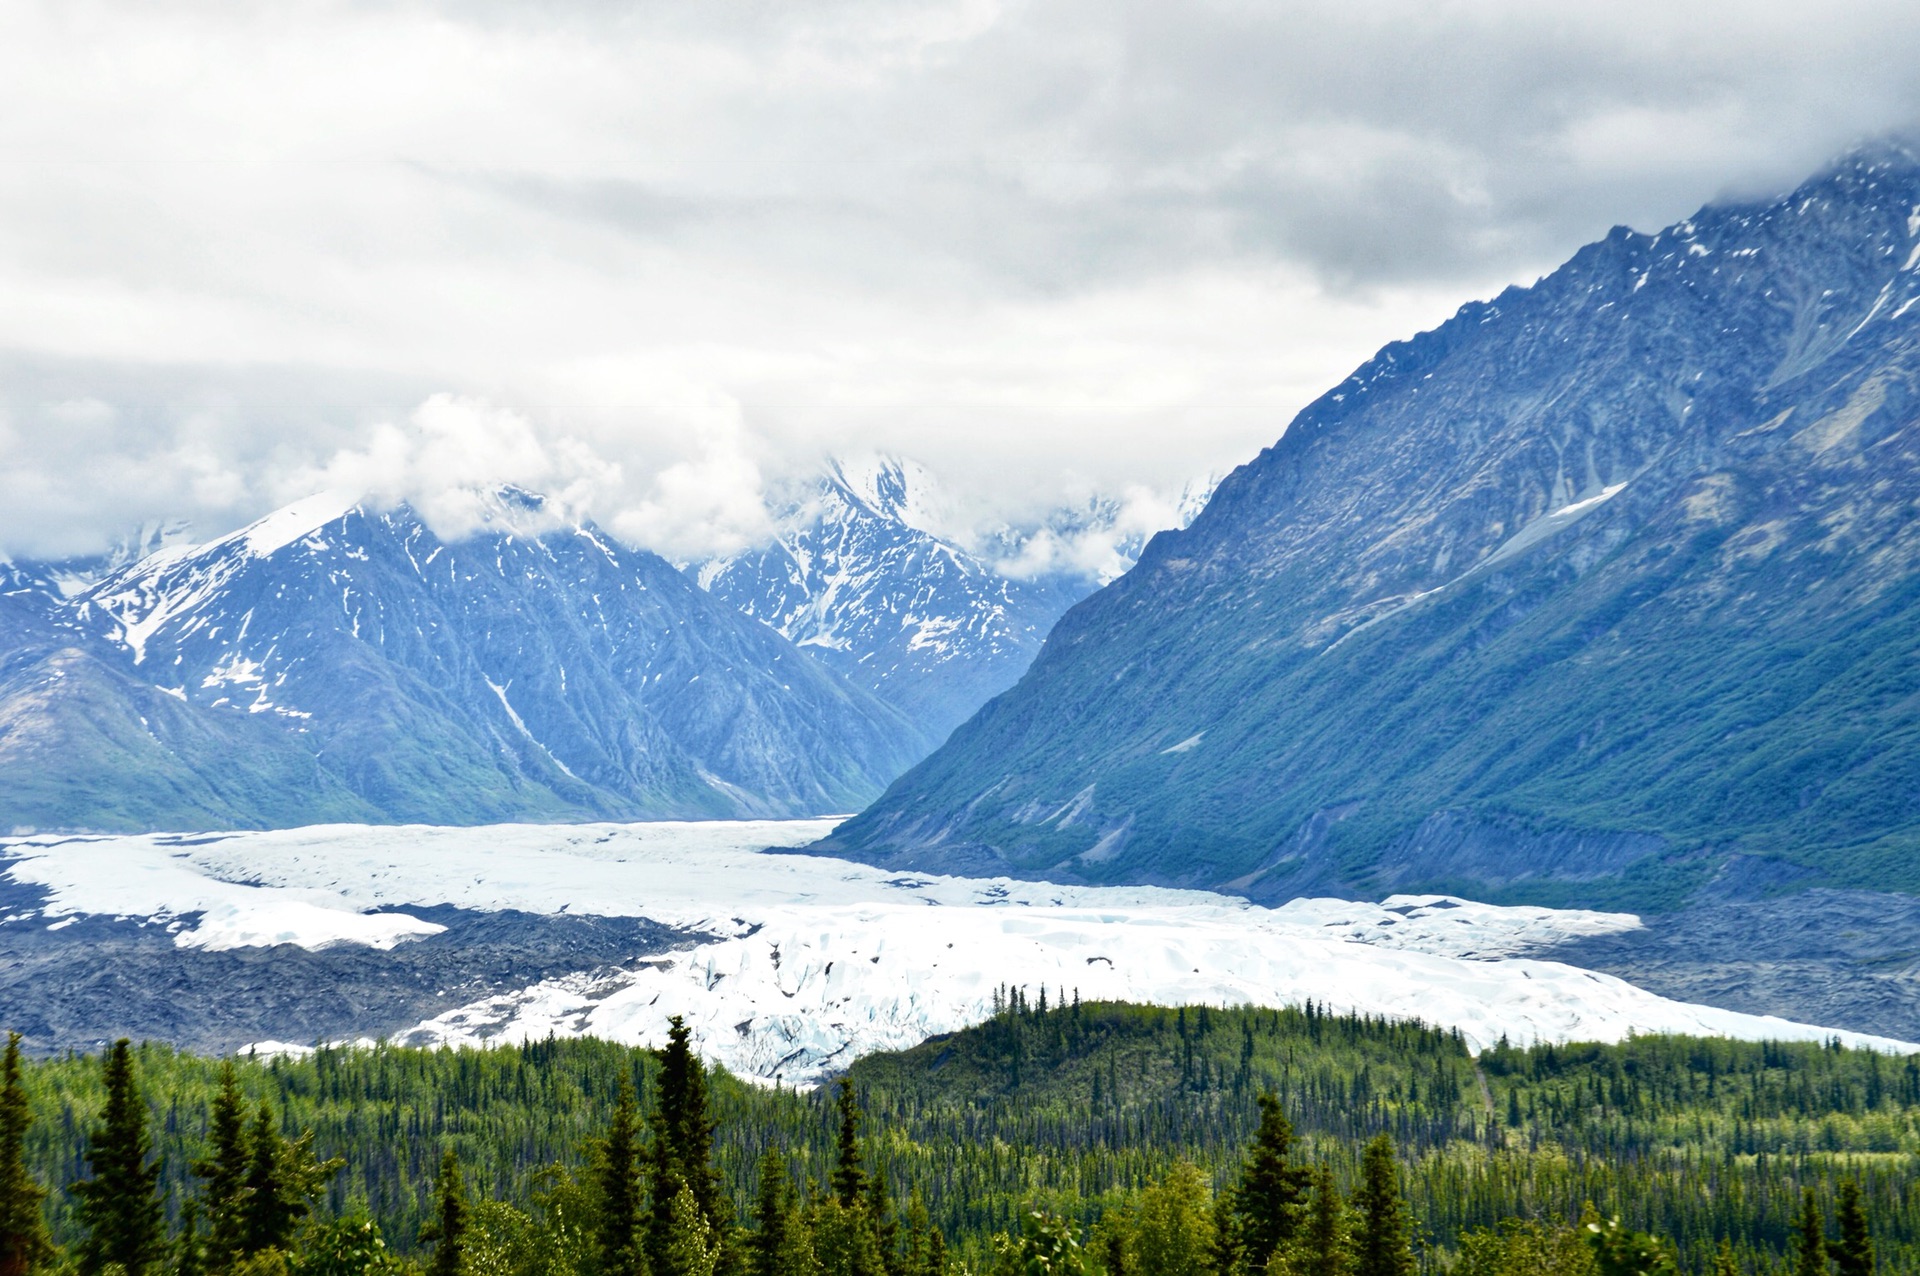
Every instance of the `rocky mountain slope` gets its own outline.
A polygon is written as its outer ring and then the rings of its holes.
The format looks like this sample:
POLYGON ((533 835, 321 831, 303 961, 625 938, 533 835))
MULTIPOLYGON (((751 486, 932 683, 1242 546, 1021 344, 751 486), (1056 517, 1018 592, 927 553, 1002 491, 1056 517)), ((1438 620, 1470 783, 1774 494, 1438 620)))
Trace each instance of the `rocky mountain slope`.
POLYGON ((1920 162, 1892 146, 1860 152, 1779 201, 1716 205, 1654 236, 1619 228, 1531 287, 1510 290, 1380 354, 1297 416, 1278 443, 1229 477, 1190 529, 1156 536, 1133 571, 1066 614, 1025 680, 983 710, 822 848, 886 863, 1074 878, 1222 885, 1260 898, 1444 888, 1476 896, 1665 907, 1732 873, 1762 892, 1813 885, 1920 890, 1920 162))
POLYGON ((938 739, 1019 678, 1038 652, 1047 632, 1067 608, 1098 584, 1085 574, 1057 571, 1019 580, 940 533, 929 505, 931 480, 918 466, 891 457, 860 464, 838 461, 777 512, 777 536, 771 545, 695 567, 700 584, 746 614, 765 622, 854 683, 889 702, 938 739))
POLYGON ((772 631, 708 596, 658 556, 626 549, 587 525, 558 524, 532 495, 505 493, 489 530, 455 543, 444 542, 406 508, 384 513, 328 496, 299 503, 209 545, 164 547, 61 600, 16 568, 13 595, 0 598, 0 826, 123 828, 260 827, 344 818, 467 824, 487 820, 791 815, 854 809, 926 749, 929 738, 896 712, 816 663, 772 631))

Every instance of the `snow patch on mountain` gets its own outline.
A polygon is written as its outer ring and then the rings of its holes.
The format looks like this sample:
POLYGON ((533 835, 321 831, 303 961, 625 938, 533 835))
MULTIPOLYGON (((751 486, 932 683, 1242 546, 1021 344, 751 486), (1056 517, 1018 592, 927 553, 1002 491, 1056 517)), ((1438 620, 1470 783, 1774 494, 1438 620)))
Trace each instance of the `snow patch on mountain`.
POLYGON ((1457 1029, 1476 1047, 1499 1040, 1617 1040, 1632 1032, 1682 1032, 1760 1038, 1844 1040, 1904 1052, 1906 1043, 1667 1000, 1610 977, 1527 955, 1571 939, 1631 930, 1640 924, 1631 914, 1494 906, 1443 896, 1394 896, 1379 904, 1303 899, 1272 910, 1232 896, 1150 887, 1103 888, 893 872, 830 858, 780 852, 819 839, 835 819, 451 828, 340 825, 262 833, 0 840, 7 877, 47 891, 45 910, 4 924, 57 924, 88 913, 177 925, 176 944, 214 948, 346 942, 385 946, 432 930, 404 909, 445 904, 471 910, 642 917, 707 937, 687 948, 615 968, 578 971, 438 1014, 402 1036, 408 1041, 464 1045, 583 1033, 649 1045, 663 1040, 668 1015, 685 1015, 707 1056, 748 1077, 809 1085, 866 1052, 901 1047, 984 1020, 1002 983, 1068 996, 1175 1004, 1294 1004, 1309 998, 1339 1011, 1418 1018, 1457 1029))
POLYGON ((1212 485, 1191 485, 1172 503, 1139 488, 1119 498, 1095 497, 1024 525, 971 526, 923 466, 899 457, 871 455, 831 461, 821 474, 775 498, 773 542, 753 550, 687 567, 697 584, 806 649, 850 680, 887 700, 941 737, 1025 673, 1057 618, 1086 594, 1128 568, 1154 530, 1190 522, 1212 485))
POLYGON ((164 543, 88 588, 81 607, 82 614, 96 613, 113 625, 113 637, 128 649, 136 665, 143 664, 152 638, 170 625, 191 633, 209 623, 194 613, 209 610, 254 559, 264 559, 340 520, 359 506, 355 497, 337 492, 323 492, 290 504, 234 532, 201 546, 181 539, 164 543))
POLYGON ((267 557, 283 548, 317 532, 359 506, 358 496, 338 491, 324 491, 301 499, 279 509, 214 544, 241 543, 255 556, 267 557))

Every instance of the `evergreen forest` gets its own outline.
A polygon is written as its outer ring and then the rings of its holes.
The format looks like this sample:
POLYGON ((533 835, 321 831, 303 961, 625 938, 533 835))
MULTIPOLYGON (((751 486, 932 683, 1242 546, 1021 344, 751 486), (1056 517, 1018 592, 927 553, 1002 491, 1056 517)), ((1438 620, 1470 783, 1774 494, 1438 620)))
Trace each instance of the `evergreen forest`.
POLYGON ((702 1064, 683 1025, 659 1051, 570 1038, 464 1052, 379 1046, 220 1061, 123 1041, 102 1055, 31 1060, 9 1044, 0 1094, 0 1276, 348 1276, 1403 1276, 1667 1276, 1853 1276, 1920 1271, 1920 1061, 1824 1044, 1642 1036, 1616 1045, 1506 1045, 1473 1054, 1457 1033, 1315 1008, 1148 1008, 1007 988, 988 1023, 854 1064, 836 1084, 809 1091, 750 1085, 702 1064))

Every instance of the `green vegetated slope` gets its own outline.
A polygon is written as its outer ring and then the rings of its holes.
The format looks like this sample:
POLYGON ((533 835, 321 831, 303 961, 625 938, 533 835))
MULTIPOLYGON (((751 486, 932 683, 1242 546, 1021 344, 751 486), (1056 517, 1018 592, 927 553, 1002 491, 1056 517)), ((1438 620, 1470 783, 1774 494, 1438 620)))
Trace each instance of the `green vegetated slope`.
POLYGON ((379 814, 278 729, 245 713, 206 711, 125 674, 95 643, 32 614, 15 600, 0 596, 0 806, 0 829, 62 827, 122 831, 189 828, 247 828, 373 819, 379 814))
MULTIPOLYGON (((1515 1215, 1570 1223, 1586 1201, 1673 1240, 1690 1269, 1703 1270, 1717 1241, 1729 1237, 1755 1271, 1786 1252, 1803 1185, 1828 1200, 1843 1177, 1864 1187, 1887 1271, 1920 1270, 1920 1062, 1834 1048, 1649 1037, 1619 1045, 1496 1049, 1476 1062, 1451 1032, 1301 1011, 1078 1005, 1043 1010, 1020 999, 987 1025, 857 1063, 849 1073, 864 1111, 864 1159, 887 1179, 896 1203, 919 1191, 957 1259, 985 1262, 992 1233, 1019 1229, 1022 1213, 1037 1206, 1088 1227, 1188 1159, 1218 1186, 1237 1170, 1263 1089, 1275 1092, 1301 1135, 1294 1154, 1353 1184, 1362 1142, 1384 1131, 1399 1148, 1412 1213, 1436 1255, 1467 1230, 1515 1215)), ((324 1206, 337 1212, 364 1205, 398 1249, 412 1249, 445 1148, 452 1148, 477 1194, 527 1206, 547 1165, 578 1165, 608 1124, 620 1078, 634 1079, 646 1108, 659 1085, 652 1054, 587 1040, 480 1051, 327 1050, 303 1061, 243 1062, 239 1076, 250 1097, 270 1099, 289 1130, 312 1127, 318 1155, 345 1159, 324 1206)), ((830 1094, 757 1089, 718 1075, 713 1086, 717 1157, 741 1219, 749 1218, 755 1161, 773 1147, 802 1181, 829 1181, 836 1121, 830 1094)), ((218 1063, 149 1046, 137 1051, 137 1070, 177 1210, 191 1158, 201 1154, 218 1063)), ((43 1181, 63 1185, 83 1175, 82 1142, 101 1099, 98 1061, 70 1057, 33 1064, 27 1077, 35 1111, 30 1160, 43 1181)), ((72 1235, 68 1205, 55 1200, 55 1233, 72 1235)))
POLYGON ((1379 356, 1300 414, 1277 443, 1231 476, 1190 530, 1158 536, 1132 573, 1067 613, 1022 684, 992 703, 822 848, 888 864, 1222 886, 1262 898, 1449 888, 1485 898, 1665 906, 1742 854, 1789 862, 1775 877, 1873 889, 1920 890, 1920 281, 1909 211, 1920 204, 1920 162, 1891 152, 1860 156, 1775 204, 1713 207, 1654 237, 1619 230, 1532 287, 1510 290, 1379 356))

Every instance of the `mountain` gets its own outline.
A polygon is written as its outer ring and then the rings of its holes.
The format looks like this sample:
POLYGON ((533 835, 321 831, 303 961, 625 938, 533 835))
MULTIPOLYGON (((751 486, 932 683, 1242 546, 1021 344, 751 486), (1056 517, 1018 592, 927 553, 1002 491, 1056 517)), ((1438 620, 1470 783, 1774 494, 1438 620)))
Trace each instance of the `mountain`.
POLYGON ((161 551, 192 546, 191 526, 186 520, 174 519, 146 523, 116 538, 106 552, 22 565, 34 578, 37 589, 65 598, 74 597, 111 575, 161 551))
POLYGON ((0 827, 252 827, 348 819, 468 824, 489 821, 809 814, 857 808, 924 750, 930 740, 899 714, 812 661, 777 634, 708 596, 658 556, 626 549, 589 526, 561 521, 535 495, 507 492, 479 535, 445 542, 407 508, 381 512, 332 495, 305 500, 207 545, 162 547, 52 605, 42 589, 10 600, 27 617, 14 623, 0 683, 0 827))
MULTIPOLYGON (((1021 578, 939 532, 938 494, 924 469, 895 457, 861 462, 833 461, 824 474, 776 511, 776 537, 770 545, 695 567, 696 580, 717 597, 766 623, 850 680, 898 708, 936 741, 1021 676, 1059 615, 1098 584, 1088 573, 1056 569, 1021 578)), ((995 543, 1010 558, 1021 548, 1010 532, 995 543)))
POLYGON ((126 829, 188 824, 214 827, 362 819, 375 814, 318 765, 312 755, 270 725, 240 714, 210 714, 174 697, 127 669, 123 651, 75 622, 53 574, 29 565, 0 563, 0 828, 85 827, 126 829))
POLYGON ((820 849, 888 864, 1078 879, 1219 885, 1260 898, 1440 889, 1485 898, 1671 907, 1709 887, 1755 896, 1812 885, 1920 891, 1920 167, 1912 151, 1890 144, 1860 151, 1779 201, 1716 204, 1653 236, 1618 228, 1533 285, 1468 305, 1438 329, 1390 346, 1295 417, 1279 441, 1227 478, 1191 528, 1154 537, 1134 570, 1065 614, 1030 671, 820 849))

